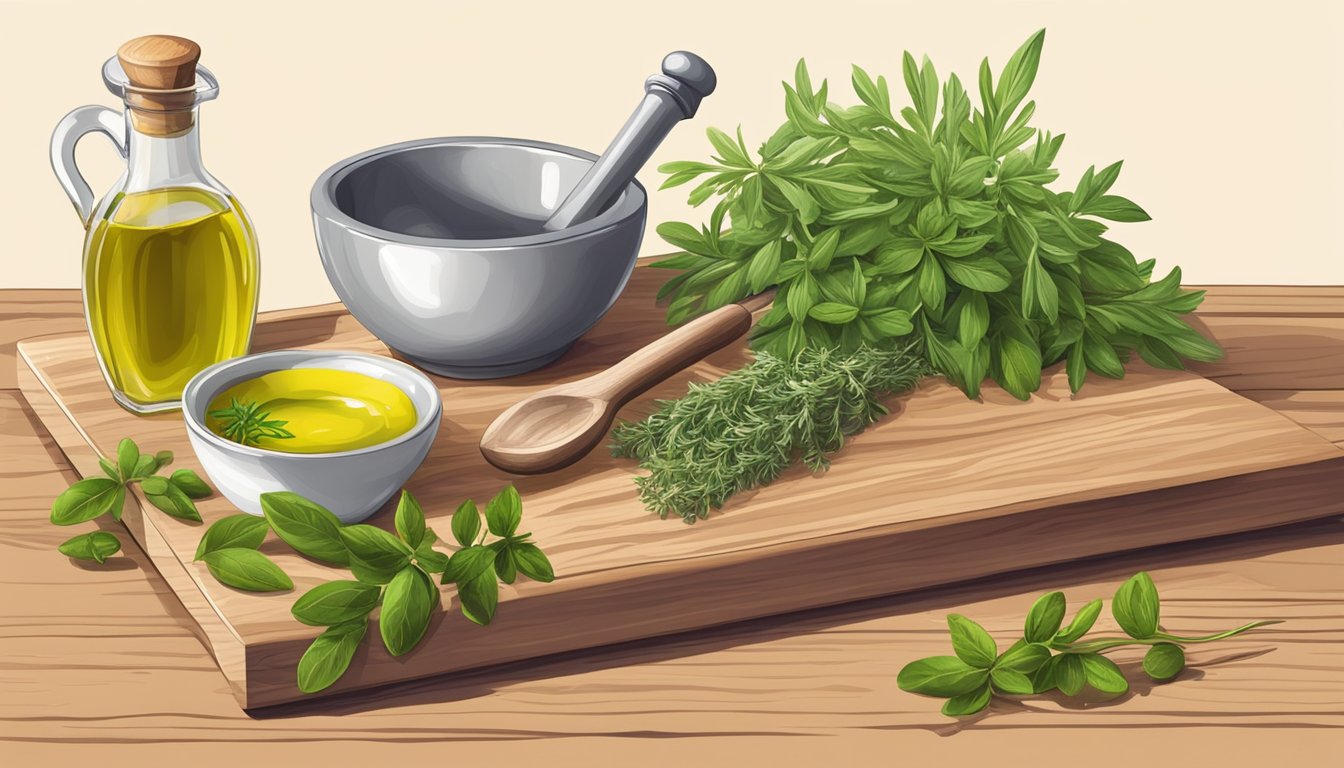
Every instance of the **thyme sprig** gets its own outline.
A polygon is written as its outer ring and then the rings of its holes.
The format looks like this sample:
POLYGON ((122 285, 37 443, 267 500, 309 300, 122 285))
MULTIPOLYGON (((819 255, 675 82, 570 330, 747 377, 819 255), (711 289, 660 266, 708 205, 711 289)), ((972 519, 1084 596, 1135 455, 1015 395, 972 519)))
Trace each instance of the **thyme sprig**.
POLYGON ((293 433, 283 427, 289 422, 282 420, 269 420, 270 412, 261 412, 261 404, 254 401, 243 401, 233 398, 229 407, 209 412, 209 417, 219 420, 219 433, 222 437, 246 446, 260 446, 260 439, 289 439, 294 437, 293 433))
POLYGON ((688 394, 677 400, 660 402, 658 410, 641 421, 619 424, 613 432, 613 455, 637 459, 650 475, 636 479, 644 506, 664 517, 675 512, 688 524, 705 517, 735 493, 769 483, 799 458, 814 473, 828 467, 828 455, 840 449, 846 437, 859 432, 888 413, 880 397, 909 389, 930 371, 913 345, 890 349, 863 347, 849 354, 829 349, 808 348, 792 360, 762 351, 754 362, 713 382, 691 384, 688 394))

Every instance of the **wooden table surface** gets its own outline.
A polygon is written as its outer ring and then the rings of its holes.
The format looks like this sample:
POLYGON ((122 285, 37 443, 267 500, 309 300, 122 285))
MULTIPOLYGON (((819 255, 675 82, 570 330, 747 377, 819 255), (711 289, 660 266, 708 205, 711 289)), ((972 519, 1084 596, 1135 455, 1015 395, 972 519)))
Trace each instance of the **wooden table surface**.
MULTIPOLYGON (((424 681, 249 714, 240 710, 173 594, 135 546, 103 568, 79 566, 54 550, 69 533, 46 520, 51 499, 77 477, 15 389, 13 343, 20 338, 80 329, 83 322, 76 290, 0 291, 0 595, 0 760, 7 764, 190 765, 325 765, 484 757, 503 765, 672 765, 676 764, 889 765, 927 757, 958 766, 989 759, 1006 765, 1035 764, 1032 754, 1095 765, 1249 765, 1302 757, 1317 763, 1344 747, 1344 523, 1336 517, 1278 529, 1128 553, 926 591, 424 681), (994 703, 983 716, 961 722, 940 716, 937 701, 900 692, 895 674, 910 659, 950 652, 943 617, 957 611, 978 620, 1003 643, 1012 638, 1035 595, 1062 588, 1073 603, 1111 595, 1120 581, 1141 568, 1151 572, 1163 597, 1163 623, 1178 633, 1207 633, 1259 618, 1285 622, 1248 636, 1191 649, 1190 667, 1171 685, 1145 683, 1134 654, 1117 655, 1134 690, 1110 702, 1077 702, 1046 696, 994 703)), ((1229 350, 1228 362, 1203 370, 1205 374, 1344 444, 1344 289, 1226 288, 1213 291, 1199 319, 1229 350)))

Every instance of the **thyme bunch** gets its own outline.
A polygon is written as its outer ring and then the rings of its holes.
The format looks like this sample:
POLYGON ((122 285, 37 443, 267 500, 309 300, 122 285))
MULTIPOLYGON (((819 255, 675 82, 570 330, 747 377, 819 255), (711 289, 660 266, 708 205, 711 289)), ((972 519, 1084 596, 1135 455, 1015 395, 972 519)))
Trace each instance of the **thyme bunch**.
POLYGON ((769 483, 798 459, 814 472, 824 471, 829 464, 828 455, 841 449, 845 438, 861 431, 888 413, 880 398, 908 390, 930 371, 914 344, 896 348, 862 347, 849 353, 823 348, 808 348, 792 359, 761 351, 754 362, 713 382, 692 384, 684 398, 660 402, 657 411, 640 421, 620 423, 613 432, 613 456, 637 459, 650 474, 636 479, 644 506, 664 517, 676 513, 688 524, 705 517, 735 493, 769 483))

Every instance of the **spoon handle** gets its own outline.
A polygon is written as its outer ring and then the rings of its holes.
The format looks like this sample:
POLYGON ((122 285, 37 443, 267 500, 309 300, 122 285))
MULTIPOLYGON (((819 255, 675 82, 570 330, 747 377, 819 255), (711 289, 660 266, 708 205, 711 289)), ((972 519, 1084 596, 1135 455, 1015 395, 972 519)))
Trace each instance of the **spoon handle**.
POLYGON ((740 304, 730 304, 691 321, 631 354, 620 362, 588 380, 593 395, 611 403, 609 412, 613 413, 628 401, 707 355, 732 343, 750 329, 753 321, 752 311, 740 304))

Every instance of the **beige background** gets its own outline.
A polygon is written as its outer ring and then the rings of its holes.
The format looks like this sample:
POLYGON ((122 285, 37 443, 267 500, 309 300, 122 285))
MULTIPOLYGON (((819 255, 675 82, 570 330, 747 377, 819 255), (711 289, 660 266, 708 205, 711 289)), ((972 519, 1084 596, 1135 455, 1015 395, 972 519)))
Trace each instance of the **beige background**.
MULTIPOLYGON (((202 122, 206 164, 245 202, 262 239, 264 309, 333 300, 313 244, 307 204, 310 183, 328 164, 369 147, 423 136, 480 134, 533 137, 601 151, 638 98, 641 83, 668 50, 684 47, 704 55, 719 72, 720 86, 693 122, 675 130, 641 178, 652 188, 661 181, 652 166, 668 160, 700 158, 708 153, 703 127, 741 125, 754 146, 782 120, 782 88, 798 56, 807 56, 815 78, 830 77, 836 99, 850 102, 849 63, 858 63, 899 83, 901 50, 930 54, 940 71, 972 78, 980 56, 988 54, 997 69, 1017 45, 1039 26, 1049 29, 1034 96, 1040 101, 1035 125, 1069 134, 1058 163, 1070 185, 1088 164, 1127 161, 1116 190, 1143 204, 1156 221, 1124 227, 1120 239, 1138 255, 1184 266, 1187 283, 1344 284, 1344 262, 1334 241, 1344 197, 1343 107, 1344 3, 1321 0, 1276 0, 1272 3, 1039 0, 959 2, 883 2, 731 3, 726 0, 676 0, 657 13, 636 2, 547 2, 388 0, 361 3, 234 0, 223 2, 0 0, 0 71, 7 72, 0 140, 8 155, 0 191, 0 225, 6 253, 0 287, 77 287, 82 229, 47 165, 49 131, 66 111, 84 103, 114 104, 100 82, 99 67, 125 39, 151 32, 182 34, 202 43, 204 63, 222 80, 221 98, 205 107, 202 122)), ((97 192, 116 178, 116 154, 99 138, 81 145, 79 157, 97 192)), ((649 221, 704 215, 686 208, 684 189, 653 194, 649 221)), ((650 229, 645 255, 668 250, 650 229)))

